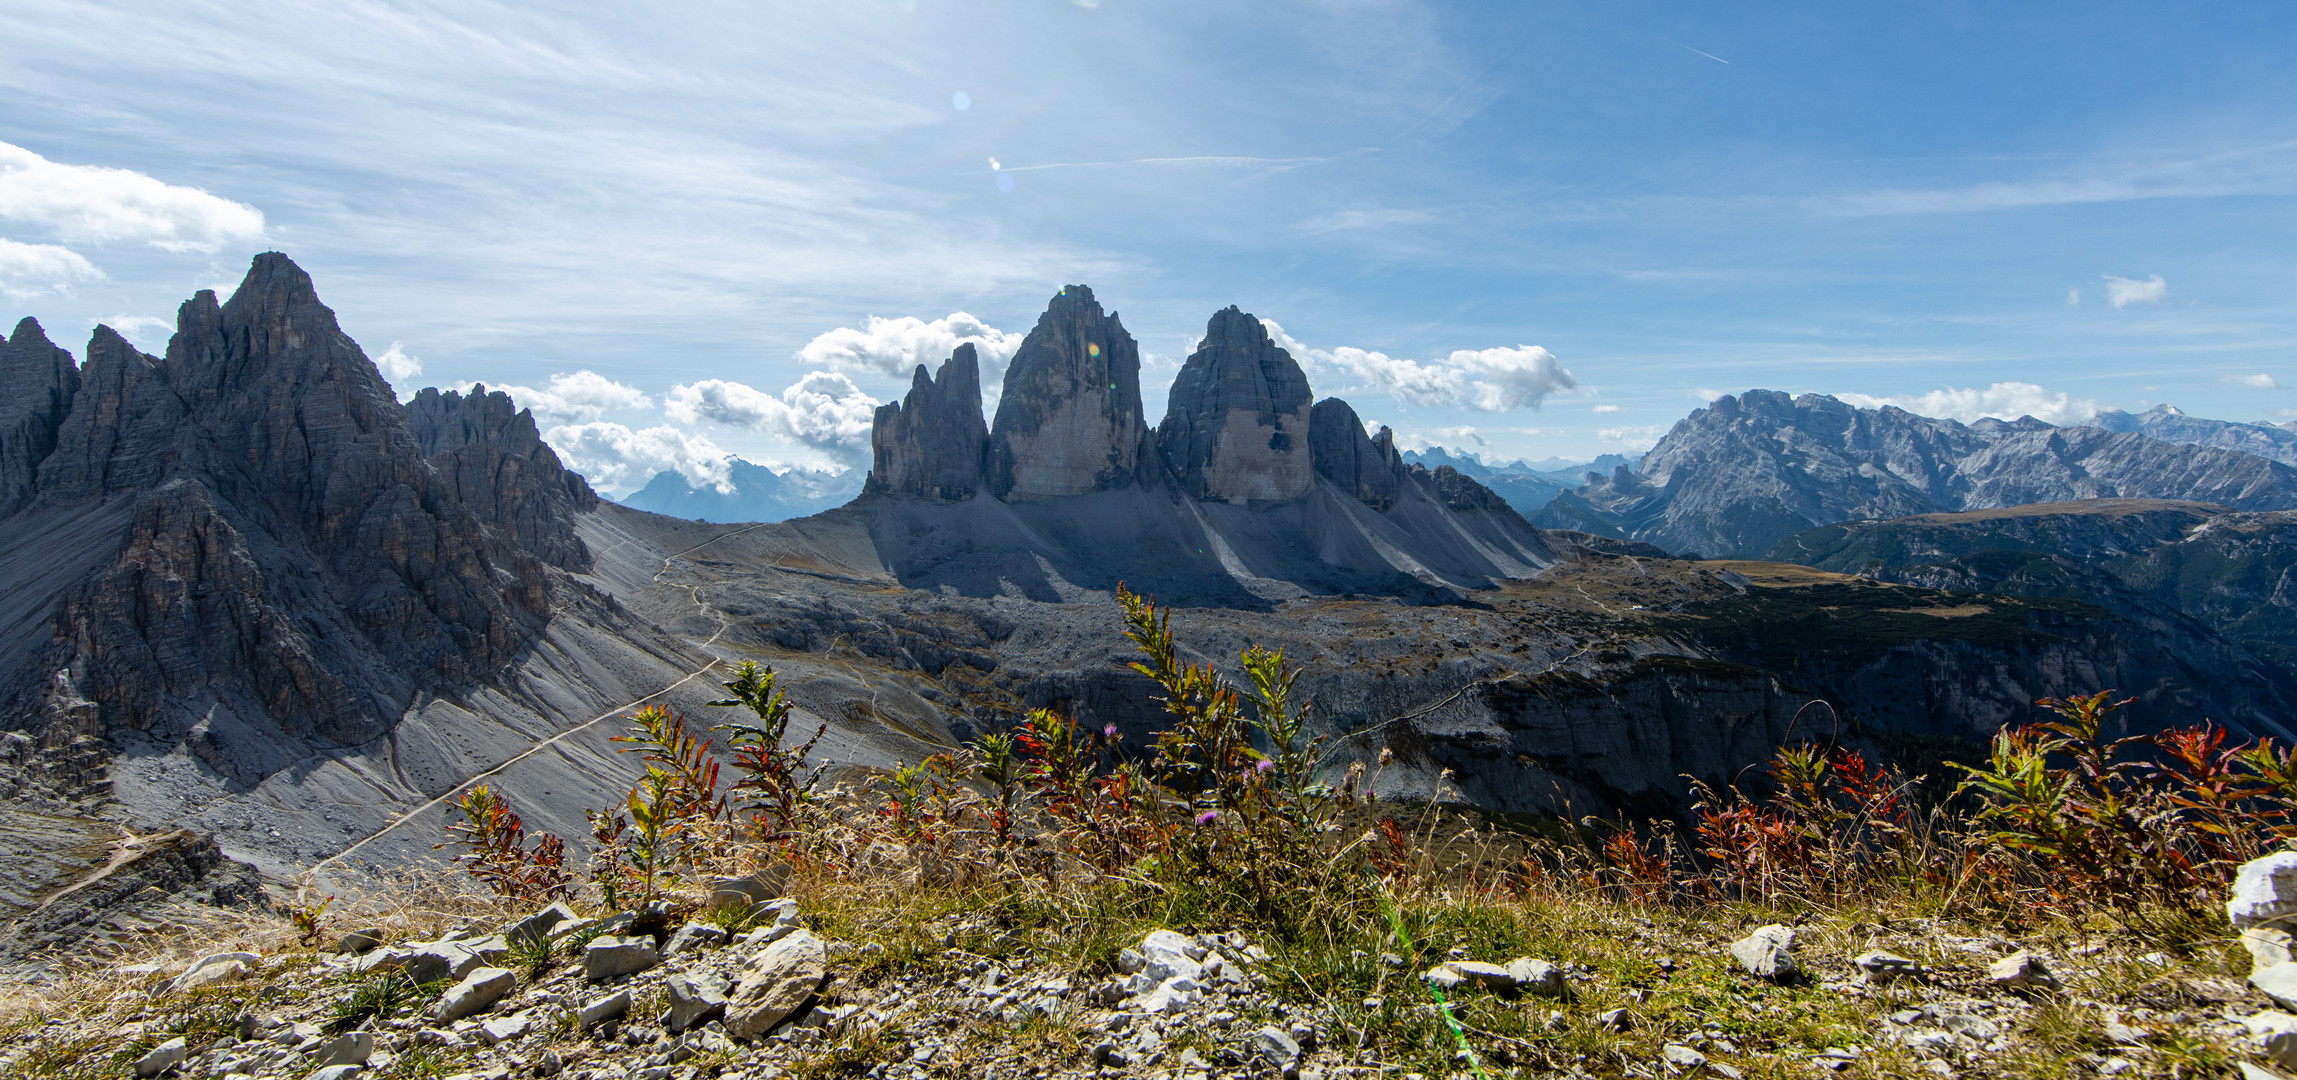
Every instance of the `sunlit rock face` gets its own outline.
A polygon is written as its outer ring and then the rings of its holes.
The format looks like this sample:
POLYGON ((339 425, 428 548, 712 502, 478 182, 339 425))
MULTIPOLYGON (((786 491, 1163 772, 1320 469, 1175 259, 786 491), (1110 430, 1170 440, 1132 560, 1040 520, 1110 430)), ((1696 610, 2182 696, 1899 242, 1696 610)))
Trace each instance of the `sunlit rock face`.
POLYGON ((1304 371, 1290 354, 1274 344, 1258 319, 1232 306, 1213 315, 1202 343, 1185 363, 1171 388, 1167 415, 1156 433, 1164 458, 1185 493, 1197 498, 1236 501, 1296 499, 1308 493, 1317 483, 1309 445, 1311 393, 1304 371))
POLYGON ((1014 356, 1008 369, 990 440, 988 479, 990 493, 1007 501, 1063 497, 1130 486, 1156 476, 1150 432, 1141 413, 1138 346, 1114 313, 1104 313, 1089 288, 1072 284, 1057 294, 1014 356))
POLYGON ((978 356, 973 344, 960 344, 936 376, 929 376, 923 364, 916 368, 911 389, 902 402, 880 406, 874 415, 872 433, 873 468, 864 490, 952 501, 970 498, 984 489, 984 461, 990 438, 982 415, 978 356))

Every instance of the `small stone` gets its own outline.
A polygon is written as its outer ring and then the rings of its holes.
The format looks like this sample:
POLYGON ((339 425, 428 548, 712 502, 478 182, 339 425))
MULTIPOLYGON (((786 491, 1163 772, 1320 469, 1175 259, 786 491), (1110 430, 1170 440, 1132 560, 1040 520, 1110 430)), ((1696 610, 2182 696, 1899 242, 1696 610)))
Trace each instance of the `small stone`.
POLYGON ((1507 964, 1507 970, 1517 989, 1523 992, 1544 996, 1561 996, 1565 990, 1565 973, 1561 968, 1547 961, 1526 957, 1513 959, 1507 964))
POLYGON ((2245 863, 2237 872, 2227 903, 2228 918, 2236 930, 2288 921, 2297 914, 2297 852, 2283 851, 2245 863))
POLYGON ((1630 1027, 1632 1022, 1629 1010, 1622 1008, 1617 1008, 1597 1014, 1597 1025, 1615 1031, 1625 1031, 1630 1027))
POLYGON ((501 936, 508 940, 528 939, 533 940, 545 939, 563 924, 579 919, 578 914, 564 902, 556 902, 513 923, 504 929, 501 936))
POLYGON ((608 935, 593 939, 585 948, 584 959, 585 978, 595 981, 633 974, 660 964, 662 957, 650 939, 639 937, 623 937, 608 935))
POLYGON ((627 1014, 632 1000, 629 992, 625 990, 593 1001, 582 1008, 578 1014, 579 1024, 584 1030, 607 1021, 617 1019, 627 1014))
POLYGON ((193 963, 171 984, 170 991, 178 993, 195 988, 237 978, 261 966, 263 957, 253 952, 236 951, 210 954, 193 963))
POLYGON ((1913 960, 1887 951, 1875 950, 1861 954, 1853 960, 1854 965, 1861 970, 1867 983, 1873 985, 1883 985, 1903 977, 1919 977, 1922 973, 1921 965, 1913 960))
POLYGON ((718 977, 694 973, 680 973, 669 977, 664 984, 670 1004, 666 1024, 670 1032, 680 1032, 723 1015, 727 1005, 727 980, 718 977))
POLYGON ((2254 968, 2248 978, 2248 983, 2286 1009, 2297 1010, 2297 963, 2281 963, 2254 968))
POLYGON ((307 1080, 348 1080, 359 1075, 364 1069, 363 1065, 347 1063, 323 1067, 311 1073, 307 1080))
POLYGON ((373 1032, 361 1030, 347 1033, 325 1044, 318 1052, 316 1064, 321 1067, 346 1064, 363 1066, 374 1053, 375 1041, 373 1032))
POLYGON ((136 1061, 134 1067, 137 1076, 145 1078, 155 1077, 175 1067, 183 1061, 187 1054, 187 1043, 184 1037, 175 1037, 159 1044, 136 1061))
POLYGON ((2291 1080, 2288 1076, 2276 1071, 2244 1061, 2239 1063, 2242 1080, 2291 1080))
POLYGON ((1795 935, 1791 928, 1776 923, 1759 927, 1747 937, 1731 944, 1730 953, 1747 972, 1758 977, 1775 981, 1784 981, 1792 978, 1800 971, 1791 951, 1795 935))
POLYGON ((2261 926, 2240 930, 2239 941, 2251 957, 2253 967, 2261 967, 2297 960, 2297 939, 2287 930, 2277 927, 2261 926))
POLYGON ((368 928, 345 933, 337 942, 337 953, 352 955, 361 955, 381 946, 384 940, 384 931, 379 928, 368 928))
POLYGON ((1425 982, 1439 989, 1455 989, 1463 984, 1467 979, 1452 962, 1446 962, 1435 966, 1424 973, 1422 977, 1425 982))
POLYGON ((1998 988, 2016 990, 2058 990, 2063 985, 2040 955, 2022 950, 1991 964, 1987 970, 1987 981, 1998 988))
POLYGON ((1685 1071, 1697 1070, 1708 1063, 1705 1055, 1692 1047, 1680 1044, 1667 1044, 1662 1049, 1661 1057, 1673 1069, 1685 1071))
POLYGON ((758 950, 748 959, 742 976, 727 1004, 725 1028, 734 1039, 749 1039, 762 1036, 798 1010, 827 980, 827 944, 809 931, 796 930, 758 950))
POLYGON ((1248 1045, 1252 1051, 1278 1069, 1284 1069, 1292 1066, 1297 1062, 1301 1052, 1300 1044, 1287 1032, 1272 1025, 1255 1031, 1248 1039, 1248 1045))
POLYGON ((507 1016, 492 1017, 480 1024, 477 1030, 478 1037, 489 1045, 495 1045, 523 1037, 533 1028, 532 1016, 523 1012, 507 1016))
POLYGON ((1447 966, 1465 980, 1488 990, 1499 991, 1512 990, 1517 982, 1507 968, 1497 964, 1468 960, 1450 961, 1447 966))
POLYGON ((2244 1020, 2250 1040, 2267 1060, 2283 1068, 2297 1068, 2297 1015, 2268 1009, 2244 1020))
POLYGON ((739 904, 746 906, 781 898, 787 870, 779 867, 744 876, 720 878, 713 882, 710 901, 713 906, 739 904))
POLYGON ((690 922, 683 926, 669 938, 663 953, 670 956, 712 948, 725 944, 730 936, 721 928, 711 924, 690 922))
POLYGON ((517 979, 514 973, 503 968, 484 967, 472 970, 442 996, 434 1014, 441 1022, 451 1022, 486 1011, 517 987, 517 979))

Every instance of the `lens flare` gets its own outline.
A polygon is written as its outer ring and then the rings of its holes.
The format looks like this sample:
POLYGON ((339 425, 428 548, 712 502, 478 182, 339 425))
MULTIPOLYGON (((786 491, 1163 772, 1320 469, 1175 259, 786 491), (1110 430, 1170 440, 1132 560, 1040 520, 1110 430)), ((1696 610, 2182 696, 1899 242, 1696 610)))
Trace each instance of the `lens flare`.
POLYGON ((1098 357, 1101 351, 1100 346, 1096 343, 1087 343, 1088 355, 1092 357, 1098 357))
POLYGON ((951 105, 956 111, 963 112, 970 110, 972 100, 967 92, 961 90, 953 93, 951 97, 951 105))
POLYGON ((1014 181, 1011 174, 999 171, 995 179, 995 187, 1001 192, 1010 193, 1014 187, 1014 181))

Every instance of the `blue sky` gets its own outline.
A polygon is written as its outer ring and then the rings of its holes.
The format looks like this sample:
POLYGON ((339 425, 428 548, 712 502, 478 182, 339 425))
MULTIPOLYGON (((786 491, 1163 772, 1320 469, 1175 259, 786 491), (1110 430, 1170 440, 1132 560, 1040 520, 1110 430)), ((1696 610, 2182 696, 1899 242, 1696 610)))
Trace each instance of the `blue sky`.
POLYGON ((190 290, 235 282, 254 251, 287 250, 400 388, 479 381, 516 386, 569 453, 613 489, 729 451, 776 463, 854 461, 868 405, 904 388, 903 368, 967 338, 1007 350, 1060 284, 1089 282, 1143 342, 1151 407, 1213 310, 1232 303, 1272 320, 1306 351, 1313 385, 1414 438, 1533 459, 1640 447, 1712 393, 1756 387, 1861 395, 1943 414, 2030 411, 2053 420, 2168 401, 2200 416, 2277 420, 2296 411, 2297 14, 2283 4, 1461 4, 848 0, 839 4, 99 3, 14 0, 0 14, 0 316, 35 315, 75 351, 100 319, 154 351, 190 290))

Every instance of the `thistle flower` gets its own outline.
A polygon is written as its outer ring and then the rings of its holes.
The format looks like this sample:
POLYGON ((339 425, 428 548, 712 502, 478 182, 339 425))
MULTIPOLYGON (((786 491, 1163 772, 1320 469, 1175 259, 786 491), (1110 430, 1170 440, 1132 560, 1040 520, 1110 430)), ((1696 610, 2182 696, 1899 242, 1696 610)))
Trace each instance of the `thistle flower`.
POLYGON ((1105 726, 1103 732, 1104 738, 1113 740, 1117 738, 1119 733, 1118 726, 1112 723, 1105 726))
POLYGON ((1196 823, 1200 826, 1206 826, 1211 824, 1220 816, 1220 812, 1216 809, 1211 809, 1203 812, 1196 817, 1196 823))
POLYGON ((1263 758, 1256 763, 1255 768, 1256 771, 1263 774, 1267 773, 1274 769, 1275 765, 1273 759, 1263 758))

